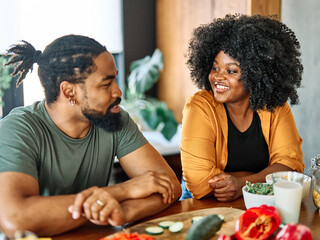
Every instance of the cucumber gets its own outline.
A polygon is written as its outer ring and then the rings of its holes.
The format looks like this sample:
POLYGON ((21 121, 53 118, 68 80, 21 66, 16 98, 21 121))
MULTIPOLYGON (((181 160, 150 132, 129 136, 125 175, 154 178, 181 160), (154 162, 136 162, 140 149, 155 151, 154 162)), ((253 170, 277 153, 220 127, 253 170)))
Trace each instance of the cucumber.
POLYGON ((169 227, 169 231, 175 233, 179 232, 183 229, 184 225, 182 222, 176 222, 169 227))
POLYGON ((185 240, 207 240, 211 238, 217 231, 219 231, 224 221, 224 217, 222 215, 218 215, 214 214, 215 215, 209 215, 204 217, 198 221, 194 223, 188 231, 185 240))
POLYGON ((203 216, 197 216, 193 217, 191 223, 192 221, 192 225, 193 224, 203 218, 203 216))
POLYGON ((148 234, 153 235, 157 235, 162 234, 164 230, 163 229, 162 227, 154 226, 150 227, 145 228, 145 232, 148 234))
POLYGON ((176 222, 173 221, 161 221, 158 225, 163 228, 165 229, 168 228, 176 222))

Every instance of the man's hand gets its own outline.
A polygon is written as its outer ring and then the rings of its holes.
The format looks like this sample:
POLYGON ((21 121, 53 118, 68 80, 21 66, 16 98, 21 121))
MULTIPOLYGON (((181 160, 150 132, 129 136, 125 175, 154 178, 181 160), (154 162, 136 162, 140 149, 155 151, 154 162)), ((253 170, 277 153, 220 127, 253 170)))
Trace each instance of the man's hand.
POLYGON ((213 194, 217 199, 219 201, 225 202, 232 201, 238 198, 242 193, 242 188, 243 184, 241 178, 237 178, 233 176, 226 173, 222 173, 215 176, 211 179, 208 182, 209 186, 213 189, 213 194))
POLYGON ((133 178, 123 183, 122 182, 123 191, 127 194, 128 198, 132 199, 143 198, 147 197, 155 193, 159 193, 163 199, 163 203, 171 204, 175 197, 174 194, 174 186, 170 179, 168 175, 163 174, 152 171, 147 171, 147 172, 139 176, 133 178))
POLYGON ((100 225, 106 225, 110 224, 116 226, 126 223, 125 215, 118 201, 110 194, 106 190, 102 188, 92 187, 77 194, 73 205, 69 206, 68 210, 72 215, 73 219, 78 219, 81 215, 89 220, 94 223, 100 225))

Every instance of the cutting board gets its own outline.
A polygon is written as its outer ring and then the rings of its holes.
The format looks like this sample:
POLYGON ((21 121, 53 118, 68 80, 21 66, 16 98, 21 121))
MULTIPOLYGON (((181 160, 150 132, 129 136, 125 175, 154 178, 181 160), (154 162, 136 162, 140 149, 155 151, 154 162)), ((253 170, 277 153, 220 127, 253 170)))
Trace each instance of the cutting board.
POLYGON ((121 233, 128 233, 137 232, 140 234, 145 234, 145 228, 152 226, 158 226, 159 222, 168 220, 173 221, 180 221, 184 223, 184 228, 178 233, 172 233, 166 228, 163 233, 159 235, 153 235, 154 238, 158 240, 184 240, 186 236, 188 231, 192 224, 192 218, 196 216, 205 216, 213 214, 219 214, 225 216, 225 221, 222 226, 220 230, 216 233, 217 234, 210 239, 213 240, 217 240, 220 234, 231 235, 235 233, 235 224, 240 215, 244 213, 244 211, 239 209, 224 207, 226 208, 210 208, 182 213, 167 216, 151 220, 131 227, 122 231, 121 233))

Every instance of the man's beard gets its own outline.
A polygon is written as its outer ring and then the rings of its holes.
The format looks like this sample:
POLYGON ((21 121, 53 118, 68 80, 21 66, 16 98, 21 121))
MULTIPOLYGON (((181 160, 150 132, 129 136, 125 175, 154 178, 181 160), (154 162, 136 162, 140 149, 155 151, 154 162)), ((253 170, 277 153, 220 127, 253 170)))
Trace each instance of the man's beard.
POLYGON ((111 108, 115 106, 120 104, 121 100, 121 98, 117 98, 108 108, 106 114, 103 115, 102 113, 92 109, 84 108, 82 110, 82 114, 94 125, 98 127, 102 128, 108 132, 114 132, 119 130, 122 129, 123 125, 123 121, 121 116, 121 112, 117 113, 111 113, 111 108))

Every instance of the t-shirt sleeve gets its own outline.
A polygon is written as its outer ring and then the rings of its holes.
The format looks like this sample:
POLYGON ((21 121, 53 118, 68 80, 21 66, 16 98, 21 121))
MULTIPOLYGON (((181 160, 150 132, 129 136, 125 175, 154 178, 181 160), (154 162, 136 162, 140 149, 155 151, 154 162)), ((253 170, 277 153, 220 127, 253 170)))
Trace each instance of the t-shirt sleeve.
POLYGON ((11 114, 5 118, 0 121, 0 172, 9 172, 7 171, 19 172, 28 174, 32 176, 38 180, 37 167, 36 158, 37 160, 37 150, 38 146, 35 142, 35 135, 32 127, 25 118, 18 114, 11 114))
POLYGON ((139 129, 137 125, 132 119, 127 112, 122 109, 121 109, 123 120, 123 127, 117 134, 117 158, 119 159, 128 154, 134 151, 147 143, 147 141, 139 129))

